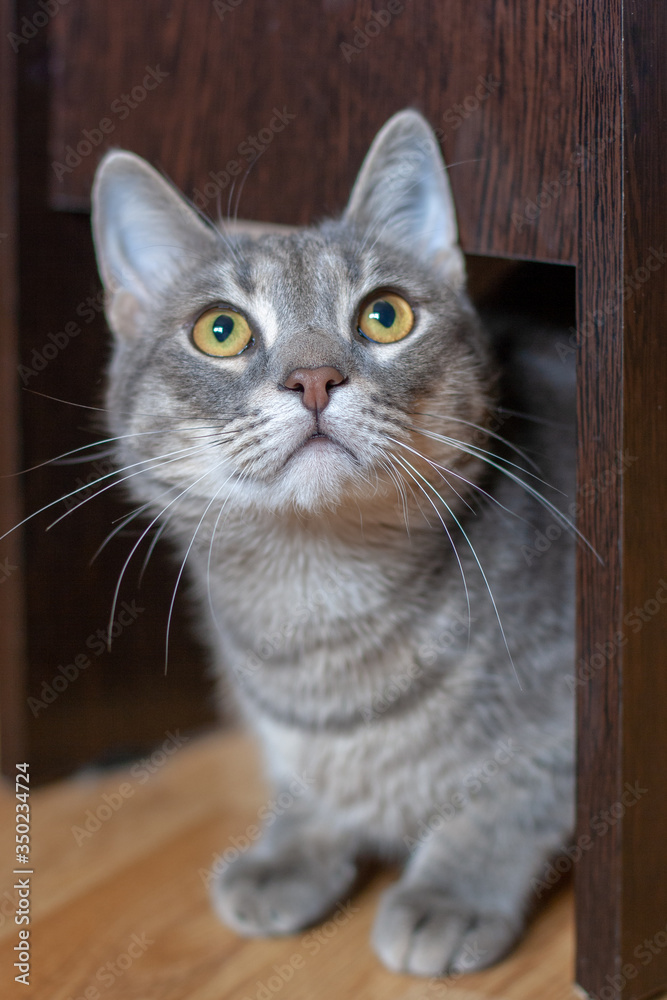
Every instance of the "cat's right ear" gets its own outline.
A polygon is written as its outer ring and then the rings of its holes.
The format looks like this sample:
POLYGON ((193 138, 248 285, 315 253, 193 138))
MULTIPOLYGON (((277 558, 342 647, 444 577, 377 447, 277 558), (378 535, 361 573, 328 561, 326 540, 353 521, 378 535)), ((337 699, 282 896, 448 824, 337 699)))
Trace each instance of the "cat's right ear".
POLYGON ((373 241, 379 238, 407 249, 438 274, 456 287, 465 283, 465 262, 459 243, 455 207, 444 162, 433 132, 425 118, 411 108, 396 114, 387 121, 375 138, 360 170, 343 217, 365 231, 373 241))
POLYGON ((92 191, 92 217, 93 235, 99 271, 107 294, 107 314, 112 328, 118 333, 132 332, 133 320, 156 301, 177 274, 194 259, 207 255, 218 242, 214 230, 203 221, 172 185, 139 156, 123 150, 115 150, 106 154, 98 167, 92 191))

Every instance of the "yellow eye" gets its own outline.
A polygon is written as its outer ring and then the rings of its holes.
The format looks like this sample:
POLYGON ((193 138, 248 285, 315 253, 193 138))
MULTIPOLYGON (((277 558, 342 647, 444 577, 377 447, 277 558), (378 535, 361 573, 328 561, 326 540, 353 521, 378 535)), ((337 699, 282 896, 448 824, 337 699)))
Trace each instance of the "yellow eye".
POLYGON ((232 310, 217 308, 207 310, 195 323, 192 333, 193 341, 197 348, 207 355, 219 357, 230 357, 238 355, 247 348, 253 339, 251 330, 245 318, 240 314, 232 310))
POLYGON ((409 304, 399 295, 390 292, 376 295, 366 300, 360 311, 358 319, 358 329, 363 336, 373 341, 381 343, 393 343, 401 340, 409 334, 414 324, 414 314, 409 304))

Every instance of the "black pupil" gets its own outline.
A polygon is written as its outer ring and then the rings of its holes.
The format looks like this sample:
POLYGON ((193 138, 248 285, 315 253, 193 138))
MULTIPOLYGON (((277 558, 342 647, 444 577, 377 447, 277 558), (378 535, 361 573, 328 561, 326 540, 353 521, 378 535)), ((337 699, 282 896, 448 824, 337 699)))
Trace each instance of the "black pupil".
POLYGON ((372 305, 372 310, 369 314, 369 318, 377 321, 382 324, 385 328, 390 328, 393 324, 396 318, 396 311, 390 303, 384 300, 378 300, 372 305))
POLYGON ((230 336, 233 331, 235 323, 233 318, 227 315, 220 315, 215 320, 212 327, 212 331, 214 335, 219 342, 223 342, 230 336))

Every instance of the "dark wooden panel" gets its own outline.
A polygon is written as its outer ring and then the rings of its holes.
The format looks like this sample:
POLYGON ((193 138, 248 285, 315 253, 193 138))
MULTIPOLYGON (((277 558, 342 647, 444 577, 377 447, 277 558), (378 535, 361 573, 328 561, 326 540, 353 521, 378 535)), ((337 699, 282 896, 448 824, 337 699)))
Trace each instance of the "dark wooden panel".
POLYGON ((217 214, 217 194, 225 214, 231 187, 223 175, 229 161, 252 168, 244 186, 240 212, 245 217, 298 224, 341 208, 372 135, 394 111, 410 104, 422 109, 439 132, 452 180, 466 252, 568 262, 575 260, 576 188, 582 162, 575 149, 575 18, 561 14, 551 0, 476 0, 389 2, 381 4, 383 28, 368 1, 330 0, 306 4, 297 0, 245 0, 239 5, 220 4, 222 20, 209 0, 135 2, 131 0, 81 0, 62 9, 52 22, 54 95, 51 137, 51 200, 61 208, 86 207, 94 167, 103 148, 114 144, 132 149, 162 167, 188 193, 202 192, 208 212, 217 214), (142 90, 148 67, 168 75, 152 90, 142 90), (275 108, 294 116, 284 128, 274 115, 275 108), (253 158, 251 143, 267 143, 260 158, 253 158), (271 121, 283 130, 271 133, 271 121), (387 7, 401 11, 390 18, 387 7))
MULTIPOLYGON (((619 797, 621 721, 620 650, 612 643, 621 611, 619 529, 621 514, 621 477, 614 477, 595 503, 584 505, 578 526, 606 561, 602 567, 586 549, 578 552, 579 632, 575 675, 578 683, 578 843, 588 836, 595 847, 583 854, 576 868, 577 928, 577 981, 591 992, 606 984, 605 975, 616 975, 619 944, 620 855, 622 826, 615 824, 600 838, 592 827, 593 817, 612 807, 619 797), (598 661, 596 643, 612 652, 598 661)), ((594 4, 578 15, 582 23, 579 109, 582 137, 588 145, 600 145, 599 154, 588 161, 581 185, 579 286, 576 348, 579 354, 578 403, 578 489, 603 482, 607 470, 615 469, 622 450, 622 313, 616 309, 599 328, 587 314, 604 308, 606 301, 618 306, 617 289, 623 284, 621 143, 599 144, 600 132, 608 130, 610 120, 620 128, 622 81, 620 23, 622 0, 613 0, 608 17, 600 17, 594 4)))
POLYGON ((620 941, 623 961, 640 965, 645 960, 638 983, 629 985, 629 996, 641 996, 665 987, 667 980, 667 730, 665 715, 667 704, 667 340, 664 329, 667 310, 667 164, 664 157, 667 138, 667 10, 662 2, 624 2, 624 104, 625 141, 623 166, 625 223, 624 273, 632 293, 625 301, 623 422, 625 448, 638 458, 625 475, 623 499, 623 620, 631 636, 623 655, 623 781, 637 781, 647 792, 627 815, 623 830, 623 894, 627 916, 620 941), (636 948, 642 944, 644 953, 638 960, 636 948))
MULTIPOLYGON (((0 174, 0 418, 2 430, 0 434, 0 525, 15 524, 21 519, 21 504, 18 479, 14 476, 19 466, 18 411, 15 360, 17 351, 16 294, 17 241, 16 212, 16 174, 14 134, 15 122, 15 57, 5 39, 14 28, 13 5, 6 3, 0 6, 0 174)), ((1 741, 0 760, 3 774, 15 774, 15 764, 25 759, 26 748, 22 697, 25 685, 23 584, 24 572, 20 532, 0 542, 0 735, 1 741)))
MULTIPOLYGON (((167 730, 194 728, 211 723, 215 717, 204 658, 192 639, 186 616, 179 609, 171 639, 171 664, 164 677, 164 633, 175 575, 168 556, 158 550, 141 591, 136 584, 145 548, 131 567, 120 599, 145 610, 129 616, 110 653, 103 651, 98 633, 107 629, 114 585, 134 537, 131 526, 90 566, 95 550, 129 508, 116 490, 108 491, 45 532, 48 524, 68 511, 63 501, 25 525, 25 591, 28 668, 20 706, 35 780, 55 777, 96 758, 133 753, 162 741, 167 730), (77 671, 76 657, 90 663, 77 671)), ((88 408, 103 405, 103 375, 110 339, 100 312, 100 286, 95 267, 88 217, 51 211, 47 195, 48 160, 47 137, 49 85, 46 30, 41 30, 18 50, 17 133, 20 232, 18 282, 20 298, 20 339, 17 355, 6 368, 20 394, 24 469, 104 436, 98 414, 88 408)), ((32 513, 107 470, 103 456, 95 465, 46 465, 21 477, 25 512, 32 513)), ((16 20, 30 19, 42 8, 33 1, 18 3, 16 20)), ((0 534, 17 518, 11 517, 0 534)))
POLYGON ((630 999, 649 996, 667 985, 667 876, 665 857, 667 838, 667 728, 663 719, 667 698, 667 588, 661 582, 667 578, 667 481, 664 456, 667 452, 667 373, 664 319, 667 308, 667 274, 663 243, 667 225, 667 174, 664 161, 667 77, 663 56, 667 39, 667 8, 652 0, 583 4, 576 14, 581 26, 580 98, 582 141, 596 152, 582 177, 580 230, 579 307, 580 399, 579 484, 593 484, 597 502, 584 507, 581 527, 606 558, 603 568, 583 551, 580 558, 580 591, 579 686, 579 836, 590 836, 593 844, 577 865, 578 937, 578 980, 592 995, 630 999), (604 142, 611 123, 619 141, 604 142))

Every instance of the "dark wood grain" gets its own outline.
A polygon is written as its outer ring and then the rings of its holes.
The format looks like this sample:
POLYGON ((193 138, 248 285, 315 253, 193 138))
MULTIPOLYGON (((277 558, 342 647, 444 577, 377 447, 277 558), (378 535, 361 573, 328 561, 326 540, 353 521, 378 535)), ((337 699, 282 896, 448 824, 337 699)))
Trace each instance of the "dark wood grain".
MULTIPOLYGON (((575 252, 577 157, 575 149, 575 60, 574 19, 554 17, 551 0, 518 3, 513 0, 451 0, 447 3, 405 0, 401 11, 373 37, 373 8, 386 10, 387 4, 342 0, 305 4, 297 0, 246 0, 220 18, 208 0, 189 3, 78 0, 54 18, 54 96, 50 147, 52 162, 65 163, 66 147, 74 147, 106 117, 114 130, 69 172, 51 176, 51 203, 62 208, 87 208, 93 171, 102 149, 109 145, 127 146, 161 167, 189 194, 200 191, 233 160, 248 168, 243 143, 270 125, 276 107, 295 116, 254 161, 242 191, 241 216, 297 224, 341 209, 372 135, 392 113, 410 104, 423 111, 440 134, 458 207, 463 248, 472 253, 572 262, 575 252), (147 67, 158 67, 169 75, 122 119, 123 96, 143 80, 147 67), (361 40, 367 46, 343 50, 361 40)), ((220 209, 226 214, 231 185, 220 179, 220 209)), ((215 191, 205 206, 214 216, 218 210, 215 191)))
POLYGON ((667 867, 664 855, 667 838, 667 728, 663 719, 667 700, 667 605, 666 571, 667 567, 667 483, 664 458, 667 451, 667 373, 664 322, 667 305, 667 257, 662 257, 667 226, 667 174, 664 161, 666 75, 663 56, 667 39, 667 9, 657 2, 615 2, 583 5, 576 12, 581 28, 580 97, 582 144, 596 150, 582 178, 580 210, 579 313, 580 393, 579 484, 597 483, 598 502, 583 509, 581 527, 605 558, 604 568, 582 551, 579 563, 580 618, 579 664, 586 664, 588 681, 579 688, 579 836, 590 835, 595 844, 577 866, 578 980, 590 993, 632 1000, 655 993, 667 983, 667 867), (618 141, 604 143, 610 123, 618 141), (624 472, 608 477, 607 470, 618 469, 621 458, 624 472))
POLYGON ((623 561, 622 580, 624 623, 631 614, 642 621, 628 627, 633 636, 623 654, 623 779, 640 783, 648 792, 627 815, 623 830, 623 890, 626 919, 621 933, 622 959, 637 963, 636 946, 659 935, 661 947, 642 971, 632 997, 662 989, 667 981, 667 726, 664 719, 667 706, 667 448, 667 343, 664 335, 667 306, 667 166, 664 155, 667 135, 667 10, 663 3, 625 2, 623 32, 625 38, 623 108, 625 128, 623 173, 624 195, 624 273, 633 283, 633 294, 624 304, 623 424, 625 448, 638 458, 624 478, 622 540, 623 561))
MULTIPOLYGON (((0 526, 20 522, 22 509, 19 484, 16 475, 19 465, 19 424, 15 367, 17 352, 17 306, 16 283, 17 257, 15 132, 15 56, 5 41, 15 25, 11 4, 1 4, 0 9, 0 214, 0 418, 2 430, 0 434, 0 526)), ((19 532, 1 540, 0 549, 0 759, 3 774, 15 774, 15 765, 24 759, 26 751, 24 716, 22 708, 25 685, 24 614, 23 600, 25 571, 21 547, 22 536, 19 532)))
MULTIPOLYGON (((102 650, 98 633, 107 629, 115 582, 140 528, 132 524, 90 565, 94 553, 121 517, 130 511, 119 490, 107 491, 70 514, 60 501, 26 525, 24 593, 26 616, 24 633, 28 662, 18 714, 25 727, 34 780, 53 778, 95 760, 141 752, 164 740, 166 730, 199 728, 215 721, 215 711, 205 662, 179 603, 170 642, 171 664, 165 678, 165 628, 175 575, 166 551, 156 552, 141 590, 136 586, 145 548, 130 568, 119 600, 142 609, 114 641, 110 653, 102 650), (76 657, 86 657, 90 664, 76 673, 76 657), (63 515, 67 516, 49 531, 46 526, 63 515)), ((106 436, 96 407, 103 406, 103 376, 110 338, 100 311, 100 291, 87 216, 51 211, 47 195, 48 162, 47 131, 49 104, 48 29, 39 31, 17 53, 17 162, 20 239, 17 245, 20 310, 20 341, 6 372, 19 396, 24 469, 106 436), (74 323, 79 332, 63 339, 74 323)), ((45 465, 20 477, 25 512, 29 515, 109 470, 103 455, 97 463, 45 465)), ((31 0, 17 5, 17 20, 34 17, 40 6, 31 0)), ((3 531, 17 520, 9 516, 3 531)), ((62 7, 51 24, 66 11, 62 7)))
MULTIPOLYGON (((580 417, 578 440, 578 488, 601 482, 606 470, 615 468, 622 449, 622 321, 616 290, 622 285, 622 145, 620 132, 622 83, 621 42, 618 32, 622 8, 620 0, 611 5, 610 18, 600 18, 592 8, 581 19, 579 108, 582 144, 594 151, 583 174, 580 196, 578 291, 578 409, 580 417), (588 314, 603 309, 608 301, 617 307, 599 329, 588 314), (600 134, 608 132, 611 125, 618 141, 600 143, 600 134)), ((612 825, 604 837, 598 837, 591 825, 593 817, 613 806, 620 794, 620 652, 612 643, 621 610, 619 532, 621 512, 621 482, 615 476, 597 503, 584 506, 578 523, 581 530, 605 560, 601 566, 587 550, 580 550, 578 559, 579 625, 576 674, 578 681, 578 838, 589 837, 595 848, 583 855, 576 869, 577 921, 577 981, 591 990, 606 984, 605 975, 616 975, 619 950, 619 910, 616 899, 620 887, 622 826, 612 825), (601 654, 600 669, 593 669, 597 642, 602 646, 611 641, 612 656, 601 654)))

